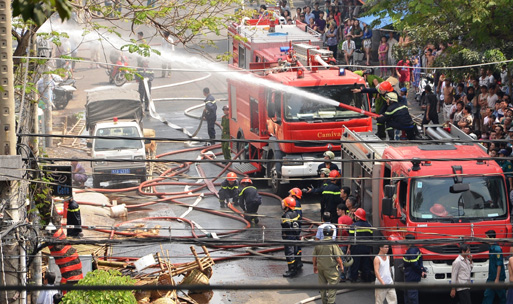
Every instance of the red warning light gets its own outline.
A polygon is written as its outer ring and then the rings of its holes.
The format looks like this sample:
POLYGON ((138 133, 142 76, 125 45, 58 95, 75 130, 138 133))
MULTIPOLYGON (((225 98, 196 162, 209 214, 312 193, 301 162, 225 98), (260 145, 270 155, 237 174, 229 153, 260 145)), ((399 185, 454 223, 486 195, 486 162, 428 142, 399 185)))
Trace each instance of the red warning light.
POLYGON ((297 72, 297 76, 298 80, 300 78, 304 78, 304 70, 302 69, 298 69, 297 72))
POLYGON ((113 117, 113 122, 116 123, 118 122, 118 118, 117 117, 113 117))

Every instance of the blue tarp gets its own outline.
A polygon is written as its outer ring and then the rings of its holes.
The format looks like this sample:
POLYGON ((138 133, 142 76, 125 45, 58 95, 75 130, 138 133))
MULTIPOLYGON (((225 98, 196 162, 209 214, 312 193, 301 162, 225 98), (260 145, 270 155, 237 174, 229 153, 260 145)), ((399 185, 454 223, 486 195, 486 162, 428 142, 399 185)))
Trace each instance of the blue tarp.
POLYGON ((393 23, 392 19, 387 15, 383 18, 380 17, 376 15, 370 15, 372 16, 367 16, 359 18, 357 18, 360 22, 361 23, 365 23, 370 25, 375 29, 380 29, 384 27, 393 23), (376 21, 374 24, 372 22, 376 21))

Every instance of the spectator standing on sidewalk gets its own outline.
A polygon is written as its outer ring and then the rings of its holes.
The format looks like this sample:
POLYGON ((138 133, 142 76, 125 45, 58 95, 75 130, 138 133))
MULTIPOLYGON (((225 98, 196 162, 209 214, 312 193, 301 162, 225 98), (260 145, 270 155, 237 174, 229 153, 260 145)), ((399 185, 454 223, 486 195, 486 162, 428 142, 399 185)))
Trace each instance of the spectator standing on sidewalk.
MULTIPOLYGON (((387 254, 389 250, 389 245, 382 244, 380 247, 378 255, 374 259, 374 271, 376 278, 375 285, 390 285, 394 283, 392 277, 391 273, 390 258, 387 254)), ((396 292, 394 288, 386 288, 384 289, 375 289, 375 304, 382 304, 386 298, 387 304, 397 304, 397 297, 396 292)))
MULTIPOLYGON (((451 277, 454 284, 466 284, 471 283, 471 273, 473 268, 472 257, 470 254, 470 247, 466 244, 460 244, 460 254, 454 261, 452 265, 452 273, 451 277)), ((452 298, 458 297, 460 304, 471 304, 471 299, 470 288, 452 288, 450 294, 452 298)))
POLYGON ((425 96, 424 96, 426 104, 421 107, 425 107, 425 111, 424 116, 422 123, 422 125, 429 124, 427 123, 431 122, 434 124, 439 124, 439 120, 437 110, 437 105, 438 101, 435 94, 433 94, 431 86, 427 85, 426 84, 425 91, 425 96))

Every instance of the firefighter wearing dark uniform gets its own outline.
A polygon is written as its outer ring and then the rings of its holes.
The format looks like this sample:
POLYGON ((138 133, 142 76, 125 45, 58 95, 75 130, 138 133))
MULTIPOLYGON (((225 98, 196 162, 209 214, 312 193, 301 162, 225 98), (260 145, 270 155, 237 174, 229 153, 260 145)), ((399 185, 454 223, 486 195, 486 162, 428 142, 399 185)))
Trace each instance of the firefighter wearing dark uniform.
POLYGON ((77 228, 67 228, 67 236, 70 237, 78 237, 82 235, 81 221, 81 217, 80 208, 78 204, 75 200, 71 199, 68 202, 67 217, 67 225, 74 225, 79 227, 77 228))
MULTIPOLYGON (((222 134, 221 138, 224 139, 230 139, 229 115, 229 107, 224 105, 222 109, 224 114, 222 117, 221 123, 222 129, 222 134)), ((222 145, 222 149, 223 155, 225 160, 230 160, 231 158, 230 142, 226 141, 223 141, 221 145, 222 145)))
MULTIPOLYGON (((369 245, 361 244, 349 245, 348 253, 352 255, 354 261, 351 267, 351 282, 356 282, 360 270, 362 274, 362 280, 365 282, 372 282, 372 265, 370 256, 361 256, 364 255, 369 255, 371 252, 371 248, 369 245)), ((354 224, 350 226, 349 232, 349 236, 356 238, 357 241, 362 241, 371 240, 373 236, 373 231, 370 224, 366 220, 366 213, 364 209, 358 208, 354 213, 357 220, 354 224)))
MULTIPOLYGON (((404 276, 405 282, 412 282, 417 283, 421 281, 421 278, 425 276, 426 272, 425 268, 423 266, 423 262, 422 255, 420 249, 412 244, 409 244, 406 252, 403 258, 404 266, 404 276)), ((418 290, 416 289, 409 289, 405 291, 405 304, 419 304, 418 290)), ((405 240, 412 241, 416 238, 411 234, 407 234, 405 240)))
POLYGON ((226 207, 226 201, 230 199, 232 199, 234 205, 238 205, 238 195, 239 197, 238 188, 237 176, 234 172, 229 172, 226 179, 221 183, 221 188, 219 192, 219 200, 221 209, 226 207))
POLYGON ((239 203, 243 211, 245 212, 244 217, 247 221, 255 225, 258 224, 259 220, 257 215, 258 209, 261 203, 261 198, 259 194, 257 189, 252 185, 252 181, 248 178, 243 178, 240 183, 242 190, 240 190, 239 195, 239 203))
POLYGON ((385 94, 385 98, 387 105, 386 110, 383 114, 376 118, 377 122, 385 124, 389 139, 394 139, 394 129, 401 130, 405 131, 408 139, 415 139, 416 127, 411 117, 407 106, 402 104, 398 103, 398 95, 394 92, 385 94))
MULTIPOLYGON (((298 241, 300 237, 301 227, 300 220, 300 216, 297 211, 294 210, 296 203, 295 199, 291 197, 286 197, 282 202, 282 208, 284 212, 281 219, 282 235, 282 240, 298 241)), ((297 251, 297 245, 285 245, 284 247, 285 253, 288 269, 283 275, 285 277, 292 277, 296 276, 298 270, 295 255, 297 251)))
MULTIPOLYGON (((376 99, 375 100, 375 112, 382 115, 386 112, 387 106, 384 98, 387 93, 392 93, 396 95, 398 100, 399 96, 394 90, 390 82, 386 81, 383 81, 374 87, 372 86, 369 88, 353 89, 352 92, 355 93, 360 93, 375 94, 376 99)), ((385 124, 377 120, 377 126, 378 130, 376 134, 380 139, 386 139, 385 124)), ((393 140, 393 137, 389 138, 393 140)))
POLYGON ((336 211, 337 206, 341 203, 340 192, 340 187, 337 185, 340 174, 338 170, 332 170, 329 175, 330 183, 322 190, 321 207, 321 219, 322 215, 326 211, 330 212, 332 218, 331 221, 333 223, 338 223, 338 217, 336 211))
MULTIPOLYGON (((373 74, 373 69, 368 69, 363 71, 355 71, 354 73, 363 77, 368 84, 369 88, 368 89, 362 89, 361 93, 369 93, 373 95, 374 101, 375 113, 382 114, 382 112, 386 107, 385 101, 383 97, 377 89, 380 84, 384 82, 382 78, 377 76, 373 74), (372 88, 372 93, 368 90, 372 88)), ((382 139, 386 139, 386 135, 385 128, 384 124, 377 123, 377 136, 382 139)), ((384 84, 384 87, 388 89, 387 84, 384 84)), ((380 90, 384 91, 383 88, 380 90)))
POLYGON ((216 115, 217 107, 215 98, 210 94, 210 92, 209 88, 204 88, 203 91, 205 98, 204 102, 205 102, 204 118, 207 122, 207 129, 210 140, 212 140, 206 145, 210 145, 214 144, 215 140, 215 136, 216 134, 215 129, 216 115))
MULTIPOLYGON (((294 210, 298 213, 300 222, 301 225, 302 223, 302 209, 300 200, 302 197, 302 190, 296 187, 292 188, 289 192, 289 196, 295 199, 295 206, 294 210)), ((302 258, 302 250, 301 246, 296 246, 296 269, 299 270, 303 267, 302 258)), ((299 235, 298 239, 301 240, 301 236, 299 235)))
POLYGON ((331 151, 327 151, 325 152, 324 152, 323 156, 325 160, 324 163, 320 164, 318 167, 318 174, 320 174, 321 169, 326 168, 330 170, 330 171, 335 170, 339 171, 339 169, 337 165, 331 162, 335 158, 335 154, 331 151))

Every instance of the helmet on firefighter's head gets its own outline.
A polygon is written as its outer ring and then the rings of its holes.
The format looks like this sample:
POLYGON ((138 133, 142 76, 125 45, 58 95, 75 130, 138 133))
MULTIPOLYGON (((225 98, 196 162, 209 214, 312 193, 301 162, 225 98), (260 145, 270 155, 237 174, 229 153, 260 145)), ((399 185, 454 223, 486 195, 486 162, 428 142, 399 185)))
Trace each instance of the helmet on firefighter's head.
POLYGON ((366 213, 364 209, 360 208, 358 208, 355 212, 354 214, 357 218, 361 220, 366 221, 366 213))
POLYGON ((252 183, 251 179, 247 178, 243 178, 245 179, 242 179, 240 183, 243 184, 252 184, 252 183))
POLYGON ((285 210, 285 208, 290 208, 288 209, 294 210, 296 206, 296 201, 295 199, 291 197, 288 197, 282 200, 282 206, 285 210))
POLYGON ((393 93, 386 93, 385 96, 385 100, 389 101, 390 103, 397 102, 398 102, 397 94, 393 93))
POLYGON ((393 91, 393 88, 390 82, 388 81, 384 81, 379 84, 377 89, 380 91, 391 92, 393 91))
POLYGON ((338 170, 331 170, 329 174, 329 178, 333 180, 334 179, 336 179, 340 177, 340 174, 338 170))
POLYGON ((303 198, 302 197, 302 190, 296 187, 294 188, 292 188, 289 192, 289 194, 295 196, 299 199, 303 198))
POLYGON ((330 159, 328 160, 333 160, 335 156, 335 154, 331 151, 326 151, 326 153, 325 151, 323 155, 325 159, 327 157, 330 159))
POLYGON ((322 168, 319 170, 319 174, 325 174, 323 175, 328 176, 330 174, 330 170, 327 168, 322 168))
POLYGON ((237 175, 233 172, 229 172, 227 175, 227 178, 225 178, 229 181, 235 181, 237 179, 237 175))

